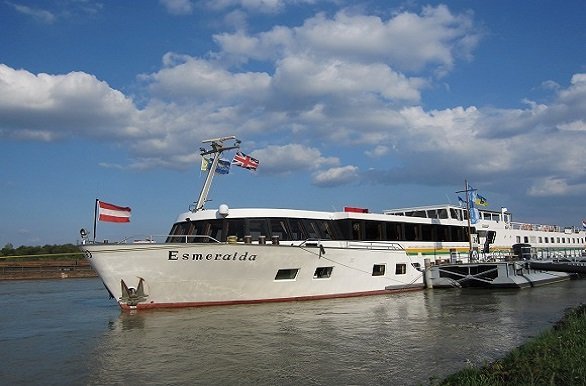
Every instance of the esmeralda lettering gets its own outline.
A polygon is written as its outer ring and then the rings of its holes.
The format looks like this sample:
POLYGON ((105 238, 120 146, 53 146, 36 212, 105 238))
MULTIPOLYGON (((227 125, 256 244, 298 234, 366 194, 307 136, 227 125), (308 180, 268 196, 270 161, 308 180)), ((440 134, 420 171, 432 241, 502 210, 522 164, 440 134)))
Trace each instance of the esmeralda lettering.
POLYGON ((176 260, 174 261, 182 260, 201 261, 205 260, 210 261, 255 261, 257 256, 256 254, 251 254, 247 251, 240 253, 236 252, 227 254, 217 253, 184 253, 180 254, 179 251, 173 250, 168 250, 168 260, 176 260))

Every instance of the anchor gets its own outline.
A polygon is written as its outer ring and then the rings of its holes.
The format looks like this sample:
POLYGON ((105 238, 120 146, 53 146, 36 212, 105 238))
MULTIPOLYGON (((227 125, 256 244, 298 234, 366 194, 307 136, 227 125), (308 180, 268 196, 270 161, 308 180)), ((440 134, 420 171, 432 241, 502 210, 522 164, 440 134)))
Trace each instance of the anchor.
POLYGON ((121 280, 121 285, 122 295, 119 299, 120 301, 124 301, 127 305, 131 306, 135 306, 139 303, 145 301, 148 296, 144 291, 144 279, 139 277, 139 282, 137 288, 132 287, 128 287, 124 281, 125 280, 121 280))

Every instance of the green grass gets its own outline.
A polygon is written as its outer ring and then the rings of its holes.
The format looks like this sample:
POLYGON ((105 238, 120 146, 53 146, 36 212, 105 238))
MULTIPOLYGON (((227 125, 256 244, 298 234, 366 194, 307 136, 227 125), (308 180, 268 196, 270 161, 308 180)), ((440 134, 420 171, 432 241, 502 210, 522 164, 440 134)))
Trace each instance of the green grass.
POLYGON ((477 368, 468 368, 449 376, 442 381, 432 384, 445 386, 454 385, 586 385, 586 305, 582 305, 574 309, 567 311, 563 318, 558 322, 551 329, 510 352, 506 357, 491 364, 477 368))

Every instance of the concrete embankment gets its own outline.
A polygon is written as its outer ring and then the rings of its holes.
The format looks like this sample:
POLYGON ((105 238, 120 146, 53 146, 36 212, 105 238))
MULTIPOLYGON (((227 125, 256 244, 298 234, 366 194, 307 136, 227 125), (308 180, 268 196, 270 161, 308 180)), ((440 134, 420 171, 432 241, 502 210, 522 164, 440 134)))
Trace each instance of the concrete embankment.
POLYGON ((75 278, 96 277, 97 275, 90 265, 88 261, 84 259, 65 259, 47 260, 45 259, 32 261, 19 259, 11 260, 5 261, 0 261, 0 280, 17 280, 40 279, 56 279, 75 278))

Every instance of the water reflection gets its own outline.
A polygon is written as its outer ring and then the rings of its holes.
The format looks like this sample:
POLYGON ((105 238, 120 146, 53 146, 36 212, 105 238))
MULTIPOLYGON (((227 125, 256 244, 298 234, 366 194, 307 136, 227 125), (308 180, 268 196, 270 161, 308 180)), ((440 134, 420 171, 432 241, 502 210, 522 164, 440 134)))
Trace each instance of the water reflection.
POLYGON ((426 383, 430 376, 442 376, 464 367, 468 363, 480 364, 496 359, 558 319, 567 306, 578 304, 585 288, 584 282, 568 282, 546 287, 520 291, 448 290, 413 292, 395 295, 307 302, 152 311, 133 314, 122 313, 107 324, 109 328, 94 351, 89 379, 91 384, 123 383, 131 373, 135 382, 193 384, 328 384, 333 383, 369 384, 376 383, 409 384, 426 383))

